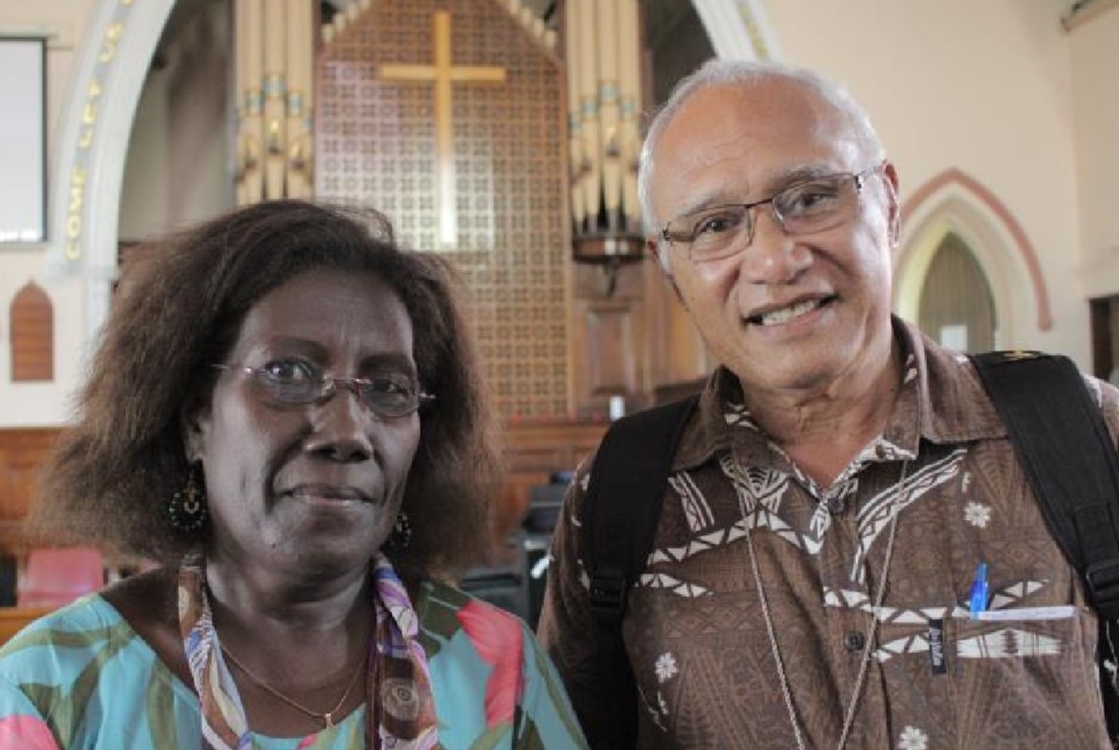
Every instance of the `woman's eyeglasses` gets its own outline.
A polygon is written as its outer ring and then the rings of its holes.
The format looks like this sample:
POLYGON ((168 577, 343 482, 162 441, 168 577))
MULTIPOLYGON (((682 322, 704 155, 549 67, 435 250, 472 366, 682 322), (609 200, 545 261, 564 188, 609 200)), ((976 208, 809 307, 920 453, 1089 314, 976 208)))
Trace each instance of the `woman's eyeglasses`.
POLYGON ((239 366, 214 364, 213 368, 240 374, 251 378, 262 396, 268 401, 283 405, 304 405, 326 401, 342 386, 351 390, 368 409, 381 418, 398 418, 412 414, 424 405, 434 400, 435 396, 422 392, 413 378, 405 373, 376 374, 369 377, 346 378, 329 375, 318 366, 303 359, 289 359, 269 363, 262 367, 239 366))

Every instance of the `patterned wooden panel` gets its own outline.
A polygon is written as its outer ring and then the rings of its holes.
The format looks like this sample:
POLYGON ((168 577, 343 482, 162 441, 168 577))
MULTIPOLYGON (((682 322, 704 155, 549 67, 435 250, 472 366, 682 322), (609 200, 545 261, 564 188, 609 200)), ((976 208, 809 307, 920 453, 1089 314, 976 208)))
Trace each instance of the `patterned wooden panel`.
POLYGON ((608 414, 610 397, 623 396, 627 410, 632 411, 644 405, 651 385, 648 350, 649 320, 658 310, 647 302, 648 293, 643 272, 647 264, 624 264, 612 271, 601 265, 579 264, 574 270, 573 380, 578 417, 601 418, 608 414))
POLYGON ((317 68, 316 194, 326 198, 361 201, 385 211, 410 246, 450 254, 472 291, 472 312, 492 386, 503 416, 563 417, 571 413, 568 357, 570 264, 562 74, 560 62, 523 28, 499 0, 381 0, 349 24, 322 48, 317 68), (438 41, 433 19, 438 10, 450 12, 451 65, 503 68, 506 77, 500 82, 459 81, 450 85, 450 103, 438 100, 433 82, 381 79, 383 66, 432 66, 438 41), (441 242, 439 134, 439 106, 450 106, 454 235, 450 242, 441 242))
POLYGON ((39 429, 0 429, 0 548, 9 551, 22 551, 23 547, 20 525, 34 498, 37 479, 42 466, 58 437, 58 429, 43 428, 39 429))

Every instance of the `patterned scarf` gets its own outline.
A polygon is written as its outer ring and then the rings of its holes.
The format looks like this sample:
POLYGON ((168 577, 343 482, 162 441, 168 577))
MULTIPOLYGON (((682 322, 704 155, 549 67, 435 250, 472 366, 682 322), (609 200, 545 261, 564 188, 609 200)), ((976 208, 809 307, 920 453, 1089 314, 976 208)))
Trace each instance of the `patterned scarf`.
MULTIPOLYGON (((418 639, 419 621, 403 585, 387 558, 378 553, 372 570, 376 621, 367 680, 366 743, 369 750, 436 750, 440 747, 426 655, 418 639)), ((204 748, 211 750, 246 750, 252 747, 252 735, 236 685, 225 663, 213 623, 205 585, 205 564, 201 555, 189 555, 180 566, 178 596, 180 625, 186 655, 200 701, 204 748)))

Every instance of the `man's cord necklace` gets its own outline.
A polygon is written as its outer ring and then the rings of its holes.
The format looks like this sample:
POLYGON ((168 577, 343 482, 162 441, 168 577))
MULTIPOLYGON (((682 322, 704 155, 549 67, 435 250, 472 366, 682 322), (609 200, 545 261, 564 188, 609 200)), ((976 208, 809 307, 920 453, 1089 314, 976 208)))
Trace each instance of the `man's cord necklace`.
POLYGON ((329 728, 335 725, 335 716, 346 702, 364 669, 368 658, 363 658, 354 671, 344 692, 333 709, 324 713, 312 710, 304 706, 270 686, 230 652, 224 645, 220 645, 221 652, 254 684, 271 695, 313 719, 324 723, 325 728, 329 728))
MULTIPOLYGON (((862 694, 862 690, 876 638, 879 614, 883 605, 887 586, 887 579, 893 552, 900 504, 905 498, 909 460, 905 459, 902 465, 898 494, 899 502, 892 509, 881 577, 871 612, 871 621, 865 637, 865 649, 844 717, 841 733, 836 745, 836 750, 843 750, 849 737, 862 694)), ((777 674, 798 750, 806 750, 806 744, 797 714, 775 632, 775 626, 763 585, 749 527, 745 536, 753 575, 772 653, 775 661, 777 674)), ((735 462, 739 475, 734 482, 743 518, 747 520, 747 502, 743 496, 745 484, 741 465, 735 462)))

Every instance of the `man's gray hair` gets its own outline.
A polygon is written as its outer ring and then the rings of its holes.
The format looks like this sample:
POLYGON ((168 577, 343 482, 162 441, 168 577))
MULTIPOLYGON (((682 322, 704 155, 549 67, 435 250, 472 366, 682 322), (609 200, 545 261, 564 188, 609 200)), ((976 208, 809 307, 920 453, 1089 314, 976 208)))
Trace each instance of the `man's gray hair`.
POLYGON ((708 87, 720 85, 736 85, 745 88, 762 81, 776 78, 797 81, 809 87, 824 101, 847 117, 859 142, 864 143, 874 161, 884 159, 884 150, 867 113, 845 89, 813 71, 780 63, 742 60, 711 59, 694 72, 680 80, 651 122, 644 140, 640 156, 637 186, 642 215, 643 228, 647 237, 659 239, 660 220, 654 214, 650 194, 650 185, 654 168, 653 153, 660 138, 668 125, 691 96, 708 87))

